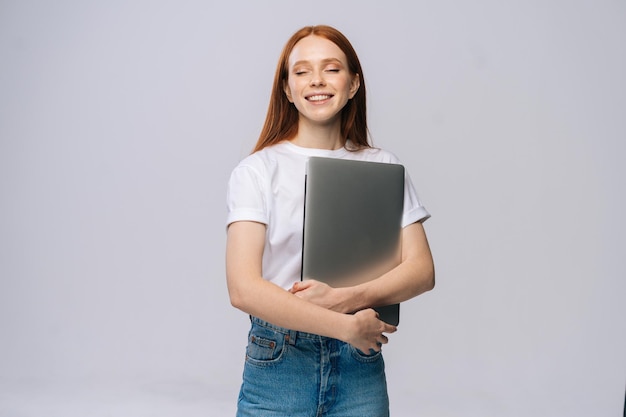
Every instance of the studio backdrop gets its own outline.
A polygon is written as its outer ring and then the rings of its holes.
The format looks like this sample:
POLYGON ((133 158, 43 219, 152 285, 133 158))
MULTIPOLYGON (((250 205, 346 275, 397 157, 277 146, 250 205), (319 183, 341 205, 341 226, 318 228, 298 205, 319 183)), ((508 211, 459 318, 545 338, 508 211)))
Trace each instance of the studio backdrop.
POLYGON ((436 289, 402 305, 402 323, 384 348, 393 416, 622 416, 626 380, 625 281, 624 277, 626 113, 626 3, 615 1, 335 1, 301 2, 279 1, 4 1, 0 2, 0 413, 1 417, 234 415, 242 369, 249 318, 229 305, 224 273, 226 181, 233 167, 252 150, 265 118, 276 61, 286 40, 303 25, 332 24, 347 35, 363 62, 372 142, 400 156, 432 218, 424 223, 436 264, 436 289))

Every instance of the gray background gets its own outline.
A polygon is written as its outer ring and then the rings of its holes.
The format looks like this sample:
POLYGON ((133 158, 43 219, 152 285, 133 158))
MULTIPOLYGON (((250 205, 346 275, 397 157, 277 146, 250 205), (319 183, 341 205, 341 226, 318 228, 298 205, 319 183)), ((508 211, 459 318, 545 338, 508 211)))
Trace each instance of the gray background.
POLYGON ((144 416, 232 416, 243 363, 248 317, 229 306, 224 277, 225 185, 231 169, 253 147, 265 115, 276 60, 286 39, 303 24, 334 24, 350 38, 361 57, 368 89, 370 125, 375 144, 400 155, 433 217, 426 225, 437 267, 437 289, 404 305, 402 326, 385 348, 393 416, 622 416, 626 363, 624 252, 624 160, 626 132, 626 2, 602 0, 382 2, 204 1, 4 1, 0 1, 0 409, 1 417, 144 416))

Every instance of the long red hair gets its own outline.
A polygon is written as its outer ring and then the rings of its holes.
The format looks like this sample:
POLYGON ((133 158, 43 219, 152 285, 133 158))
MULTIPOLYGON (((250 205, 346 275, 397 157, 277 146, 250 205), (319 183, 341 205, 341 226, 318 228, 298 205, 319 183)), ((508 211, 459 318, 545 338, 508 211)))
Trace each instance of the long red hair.
POLYGON ((288 100, 284 91, 284 86, 288 78, 288 59, 297 42, 308 36, 315 35, 325 38, 336 44, 346 55, 349 70, 352 76, 358 75, 360 79, 360 86, 355 95, 344 107, 341 112, 341 131, 344 147, 348 137, 356 149, 371 147, 368 134, 366 115, 366 93, 365 82, 360 62, 356 53, 348 39, 335 28, 324 25, 304 27, 293 34, 284 47, 279 59, 275 74, 270 101, 264 125, 253 152, 282 141, 292 139, 297 135, 299 114, 295 106, 288 100))

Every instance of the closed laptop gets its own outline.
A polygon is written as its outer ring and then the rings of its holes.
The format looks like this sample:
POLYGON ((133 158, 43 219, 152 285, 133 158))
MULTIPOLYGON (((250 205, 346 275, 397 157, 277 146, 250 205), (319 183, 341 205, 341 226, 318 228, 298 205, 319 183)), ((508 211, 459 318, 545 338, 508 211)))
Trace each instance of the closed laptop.
MULTIPOLYGON (((376 278, 398 265, 401 260, 401 227, 404 199, 404 166, 397 164, 319 157, 311 157, 308 161, 306 174, 302 272, 302 279, 315 279, 326 283, 333 287, 345 287, 359 284, 376 278)), ((399 324, 399 304, 388 306, 375 306, 382 320, 394 325, 399 324)))

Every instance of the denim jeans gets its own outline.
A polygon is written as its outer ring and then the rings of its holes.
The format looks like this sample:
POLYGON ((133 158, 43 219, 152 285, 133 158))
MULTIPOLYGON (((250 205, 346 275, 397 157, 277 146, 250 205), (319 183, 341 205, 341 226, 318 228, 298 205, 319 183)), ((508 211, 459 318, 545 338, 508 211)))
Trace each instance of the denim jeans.
POLYGON ((237 417, 380 417, 389 416, 389 404, 382 353, 365 354, 350 345, 338 340, 307 333, 294 331, 278 327, 253 317, 248 339, 242 385, 239 396, 237 417))

